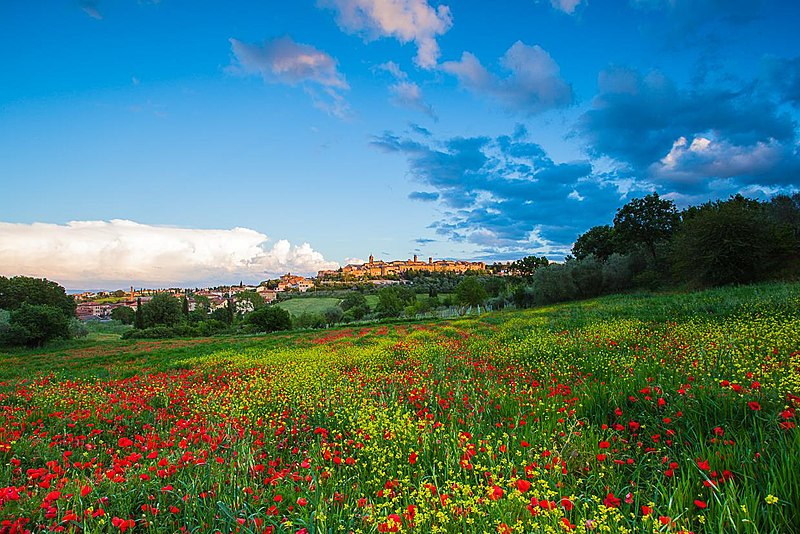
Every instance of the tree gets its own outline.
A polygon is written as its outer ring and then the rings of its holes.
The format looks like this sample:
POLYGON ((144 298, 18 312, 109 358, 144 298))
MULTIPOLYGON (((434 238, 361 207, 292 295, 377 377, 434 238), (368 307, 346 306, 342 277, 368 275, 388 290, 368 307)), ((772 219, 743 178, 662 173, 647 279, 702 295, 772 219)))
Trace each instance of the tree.
POLYGON ((640 199, 635 198, 618 210, 614 218, 614 225, 613 230, 621 247, 625 249, 624 252, 630 252, 631 247, 644 246, 654 260, 657 260, 657 245, 670 239, 680 222, 680 217, 673 201, 661 199, 655 192, 640 199))
POLYGON ((62 309, 54 306, 46 305, 33 305, 24 303, 11 312, 9 324, 2 336, 4 344, 13 345, 23 345, 31 347, 43 346, 47 341, 58 338, 69 338, 69 317, 63 313, 62 309))
POLYGON ((261 307, 265 304, 264 298, 255 291, 251 290, 241 291, 235 295, 236 310, 241 313, 249 313, 261 307))
POLYGON ((378 302, 376 306, 376 311, 380 318, 398 317, 402 313, 404 306, 404 302, 401 298, 399 292, 394 290, 392 287, 386 287, 378 291, 378 302))
POLYGON ((609 257, 616 251, 616 247, 613 228, 608 225, 602 225, 593 227, 577 238, 572 248, 572 254, 576 259, 581 260, 591 255, 601 261, 605 261, 609 257))
POLYGON ((544 255, 540 258, 534 255, 527 256, 513 262, 509 266, 512 273, 522 276, 529 277, 533 275, 537 268, 548 266, 549 261, 544 255))
POLYGON ((282 330, 287 330, 291 328, 291 317, 288 311, 276 306, 264 306, 246 315, 244 320, 249 324, 254 325, 260 332, 270 332, 282 330))
POLYGON ((775 225, 770 224, 764 208, 760 202, 737 195, 728 200, 709 203, 686 210, 683 223, 676 235, 672 253, 673 266, 679 277, 695 286, 708 286, 751 282, 762 278, 769 270, 774 259, 774 253, 777 243, 775 225))
POLYGON ((342 310, 348 313, 348 315, 357 320, 360 320, 370 312, 370 308, 364 295, 357 292, 350 292, 339 304, 342 310))
POLYGON ((120 306, 113 309, 110 314, 112 319, 119 321, 124 324, 129 325, 134 324, 136 317, 136 312, 132 309, 127 306, 120 306))
POLYGON ((22 276, 8 278, 0 276, 0 309, 13 310, 20 308, 23 304, 51 306, 60 309, 65 316, 72 317, 75 313, 76 305, 73 297, 66 294, 65 289, 57 283, 48 280, 22 276))
POLYGON ((473 276, 467 276, 457 285, 455 292, 457 301, 464 306, 479 306, 485 302, 488 297, 488 294, 481 283, 473 276))
POLYGON ((188 318, 189 312, 189 304, 188 299, 184 295, 181 300, 182 314, 184 318, 188 318))
POLYGON ((144 321, 142 309, 142 304, 140 296, 137 300, 137 306, 135 311, 134 324, 135 329, 144 329, 144 321))
POLYGON ((181 304, 178 299, 167 293, 158 293, 148 302, 142 306, 142 314, 144 327, 148 328, 161 325, 170 327, 176 325, 181 322, 182 316, 181 304))

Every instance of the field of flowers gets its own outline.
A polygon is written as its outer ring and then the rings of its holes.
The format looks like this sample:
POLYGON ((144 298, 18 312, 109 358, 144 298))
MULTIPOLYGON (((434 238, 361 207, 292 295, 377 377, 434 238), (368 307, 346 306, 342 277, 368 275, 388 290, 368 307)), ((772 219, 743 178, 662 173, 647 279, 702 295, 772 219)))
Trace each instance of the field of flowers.
POLYGON ((671 296, 620 296, 529 311, 502 312, 457 321, 380 326, 258 338, 236 343, 139 343, 112 350, 101 347, 0 355, 0 532, 549 532, 715 532, 800 532, 800 432, 795 424, 800 403, 800 284, 775 284, 671 296))

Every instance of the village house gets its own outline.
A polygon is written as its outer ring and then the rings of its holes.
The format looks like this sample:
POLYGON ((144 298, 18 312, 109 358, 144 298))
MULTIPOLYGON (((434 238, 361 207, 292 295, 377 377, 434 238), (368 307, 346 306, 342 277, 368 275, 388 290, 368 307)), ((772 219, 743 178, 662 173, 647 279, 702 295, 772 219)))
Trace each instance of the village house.
POLYGON ((305 292, 314 287, 314 282, 304 277, 288 273, 280 277, 280 280, 277 286, 277 291, 281 292, 289 290, 296 290, 300 292, 305 292))

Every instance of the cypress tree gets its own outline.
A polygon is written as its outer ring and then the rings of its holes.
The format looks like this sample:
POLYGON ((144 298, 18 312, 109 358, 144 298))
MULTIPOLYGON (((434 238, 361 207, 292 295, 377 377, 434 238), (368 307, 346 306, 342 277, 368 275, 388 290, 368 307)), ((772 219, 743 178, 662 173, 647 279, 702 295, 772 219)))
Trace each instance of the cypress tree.
POLYGON ((143 317, 142 313, 141 296, 137 300, 137 305, 135 314, 134 325, 136 329, 143 329, 143 317))

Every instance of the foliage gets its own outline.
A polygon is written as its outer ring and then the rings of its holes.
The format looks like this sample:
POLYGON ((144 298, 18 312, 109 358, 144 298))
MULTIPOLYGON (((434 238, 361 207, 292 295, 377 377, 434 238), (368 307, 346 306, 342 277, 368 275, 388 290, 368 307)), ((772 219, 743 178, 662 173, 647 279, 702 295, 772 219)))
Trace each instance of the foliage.
POLYGON ((76 306, 73 296, 67 295, 64 288, 55 282, 47 280, 23 276, 17 276, 9 278, 0 276, 0 309, 15 310, 26 304, 33 305, 45 305, 57 308, 67 317, 74 316, 76 306))
POLYGON ((536 270, 542 267, 549 265, 549 261, 545 256, 539 257, 532 255, 521 258, 511 263, 509 267, 509 270, 516 275, 528 277, 533 276, 536 270))
POLYGON ((183 317, 181 303, 177 298, 167 293, 158 293, 149 301, 142 305, 142 323, 144 328, 150 328, 158 326, 164 326, 169 327, 174 326, 181 322, 183 317))
POLYGON ((331 532, 340 530, 358 532, 596 532, 640 534, 659 532, 800 532, 800 431, 797 427, 800 383, 800 284, 766 284, 693 293, 649 296, 621 295, 534 310, 496 313, 476 319, 241 338, 102 343, 72 340, 76 350, 16 350, 3 355, 6 365, 0 367, 0 437, 6 468, 0 471, 1 520, 8 531, 157 532, 331 532))
POLYGON ((473 276, 465 276, 461 283, 456 287, 455 294, 457 302, 464 306, 480 306, 488 299, 488 294, 478 279, 473 276))
POLYGON ((113 320, 116 320, 124 324, 129 325, 134 324, 136 313, 135 311, 127 306, 120 306, 113 309, 110 315, 113 320))
POLYGON ((572 253, 575 258, 581 260, 589 256, 593 256, 601 261, 607 260, 611 255, 615 253, 617 248, 614 231, 612 227, 608 225, 602 225, 593 227, 577 238, 572 248, 572 253))
POLYGON ((251 290, 237 292, 234 298, 237 311, 241 313, 247 313, 260 308, 266 304, 263 297, 255 291, 251 290))
POLYGON ((680 278, 695 286, 708 286, 750 282, 763 278, 781 258, 781 248, 791 250, 792 246, 780 243, 779 226, 767 220, 766 207, 759 202, 738 195, 726 201, 718 201, 689 209, 683 214, 684 221, 676 236, 673 251, 673 263, 680 278))
POLYGON ((70 318, 58 307, 47 305, 33 305, 25 303, 11 311, 8 325, 0 333, 0 343, 7 345, 22 345, 32 347, 39 347, 51 340, 61 338, 65 339, 69 338, 69 326, 70 318))
POLYGON ((379 317, 384 318, 397 317, 401 315, 405 307, 414 304, 416 300, 416 295, 413 290, 399 285, 381 288, 378 292, 378 301, 375 310, 379 317))
POLYGON ((281 330, 287 330, 292 327, 290 313, 285 310, 276 306, 266 306, 257 309, 244 317, 247 324, 253 325, 257 328, 259 332, 271 332, 281 330))
POLYGON ((658 194, 654 192, 641 199, 635 198, 618 210, 614 218, 613 232, 622 252, 630 252, 637 246, 644 246, 655 260, 657 256, 656 244, 669 240, 680 222, 680 217, 673 201, 661 199, 658 194))

